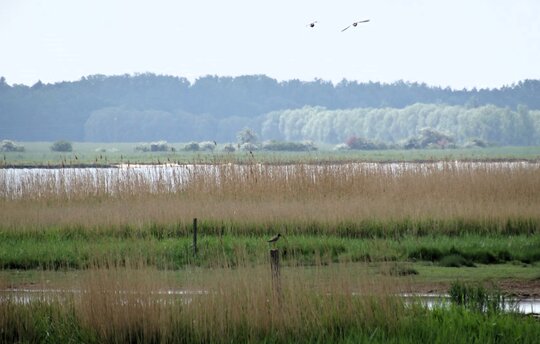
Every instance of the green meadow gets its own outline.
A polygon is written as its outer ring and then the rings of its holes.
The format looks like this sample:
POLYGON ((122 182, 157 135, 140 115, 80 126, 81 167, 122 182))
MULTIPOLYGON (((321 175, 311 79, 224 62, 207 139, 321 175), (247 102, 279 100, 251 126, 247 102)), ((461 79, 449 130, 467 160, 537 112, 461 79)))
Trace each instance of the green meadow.
MULTIPOLYGON (((218 144, 213 151, 184 151, 185 143, 168 143, 169 147, 175 150, 163 152, 142 152, 135 149, 141 143, 102 143, 76 142, 72 143, 73 150, 69 152, 57 152, 51 151, 52 142, 18 142, 25 148, 25 152, 2 152, 2 159, 0 163, 6 166, 84 166, 105 166, 125 163, 135 164, 196 163, 213 163, 222 161, 245 162, 253 161, 254 157, 247 151, 238 150, 231 153, 223 151, 224 144, 218 144)), ((284 163, 307 162, 317 163, 326 162, 372 161, 379 162, 436 161, 469 160, 473 161, 484 160, 490 161, 497 160, 522 160, 537 161, 540 157, 540 147, 533 146, 527 147, 499 147, 477 148, 402 150, 389 149, 385 150, 366 150, 334 151, 332 145, 322 144, 316 151, 306 152, 281 152, 259 151, 254 152, 256 161, 270 163, 284 163)))

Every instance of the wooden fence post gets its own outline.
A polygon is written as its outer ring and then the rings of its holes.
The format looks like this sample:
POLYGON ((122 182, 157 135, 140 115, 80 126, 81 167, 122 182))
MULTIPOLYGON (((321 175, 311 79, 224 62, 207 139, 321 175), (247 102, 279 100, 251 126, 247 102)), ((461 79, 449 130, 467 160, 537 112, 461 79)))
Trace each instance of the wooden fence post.
POLYGON ((272 274, 272 284, 274 292, 277 297, 278 302, 282 301, 281 300, 281 291, 280 268, 280 263, 279 250, 277 249, 271 249, 270 252, 271 276, 272 274))
POLYGON ((194 218, 193 221, 193 253, 195 257, 197 254, 197 218, 194 218))

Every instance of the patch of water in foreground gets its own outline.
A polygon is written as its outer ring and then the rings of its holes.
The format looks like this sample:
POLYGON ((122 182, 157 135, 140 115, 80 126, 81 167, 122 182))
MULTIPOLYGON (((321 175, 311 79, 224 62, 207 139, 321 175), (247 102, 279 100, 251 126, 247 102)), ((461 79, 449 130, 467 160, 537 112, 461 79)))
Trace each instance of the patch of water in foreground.
MULTIPOLYGON (((85 291, 73 289, 5 289, 0 291, 0 302, 13 302, 17 304, 29 304, 36 301, 47 302, 64 301, 69 298, 74 297, 80 297, 85 291)), ((186 290, 173 289, 169 290, 160 290, 152 292, 148 294, 144 294, 134 291, 114 291, 110 293, 118 296, 119 304, 126 304, 129 302, 146 303, 151 297, 153 302, 168 304, 178 303, 189 304, 193 297, 208 294, 207 290, 186 290)), ((430 309, 449 306, 451 302, 449 295, 443 294, 439 295, 431 294, 400 294, 407 303, 418 302, 430 309)), ((503 308, 508 311, 516 311, 522 314, 540 316, 540 299, 532 298, 524 298, 522 299, 508 299, 503 308)), ((362 295, 352 294, 356 296, 360 297, 362 295)))

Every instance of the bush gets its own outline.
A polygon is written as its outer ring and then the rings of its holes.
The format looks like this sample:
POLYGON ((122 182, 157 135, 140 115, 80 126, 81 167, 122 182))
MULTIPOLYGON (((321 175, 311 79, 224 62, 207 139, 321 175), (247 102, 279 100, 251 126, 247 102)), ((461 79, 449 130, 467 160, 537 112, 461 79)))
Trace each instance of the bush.
POLYGON ((231 143, 229 143, 225 145, 222 150, 226 152, 232 153, 230 152, 235 152, 236 150, 235 146, 231 143))
POLYGON ((252 143, 245 143, 240 145, 240 149, 244 151, 256 151, 260 148, 258 146, 252 143))
POLYGON ((72 145, 72 143, 64 140, 62 140, 54 142, 50 148, 52 151, 59 152, 70 152, 73 150, 72 145))
POLYGON ((199 143, 193 141, 188 143, 184 146, 183 150, 188 151, 199 151, 200 149, 199 143))
POLYGON ((243 130, 237 133, 237 137, 238 143, 242 145, 248 143, 255 144, 258 140, 257 136, 253 130, 249 128, 244 128, 243 130))
POLYGON ((333 150, 338 151, 345 151, 350 150, 350 147, 345 143, 341 143, 343 144, 339 144, 334 147, 333 150))
POLYGON ((14 141, 8 140, 2 140, 0 143, 0 151, 3 152, 24 152, 25 150, 24 146, 16 144, 14 141))
POLYGON ((149 151, 154 152, 166 151, 173 150, 167 143, 167 142, 162 140, 162 141, 153 142, 147 143, 143 143, 136 146, 135 149, 136 151, 149 152, 149 151))
POLYGON ((346 140, 346 144, 350 149, 367 150, 374 150, 387 149, 387 148, 386 144, 382 143, 375 142, 364 138, 353 136, 346 140))
POLYGON ((454 138, 433 128, 422 128, 420 132, 419 136, 410 138, 403 144, 403 148, 408 149, 421 149, 428 148, 433 149, 452 148, 456 148, 455 142, 454 138))
POLYGON ((296 142, 276 141, 273 140, 263 143, 262 149, 270 151, 312 151, 317 150, 313 142, 309 141, 300 142, 296 142))
POLYGON ((199 150, 206 151, 214 151, 214 150, 217 145, 218 144, 214 141, 204 141, 199 143, 199 150))
POLYGON ((467 148, 485 148, 490 146, 491 145, 487 142, 483 140, 478 138, 474 138, 465 143, 464 147, 467 148))

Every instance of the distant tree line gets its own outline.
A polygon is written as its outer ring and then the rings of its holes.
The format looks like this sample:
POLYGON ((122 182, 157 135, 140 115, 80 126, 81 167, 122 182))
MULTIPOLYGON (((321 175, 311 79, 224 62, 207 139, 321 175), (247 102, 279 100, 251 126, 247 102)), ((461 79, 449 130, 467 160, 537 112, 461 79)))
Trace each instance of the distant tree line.
POLYGON ((473 108, 431 104, 416 104, 402 109, 388 108, 366 108, 339 110, 331 110, 320 107, 306 107, 299 109, 278 111, 267 114, 261 125, 261 136, 266 139, 285 140, 309 140, 334 143, 344 142, 349 138, 355 136, 388 143, 397 143, 418 135, 423 128, 432 128, 450 134, 459 143, 464 143, 473 139, 479 139, 501 145, 540 145, 540 111, 531 111, 521 105, 516 111, 490 105, 473 108))
POLYGON ((540 108, 540 80, 526 80, 513 85, 496 89, 455 90, 399 81, 391 84, 365 83, 344 80, 335 85, 322 79, 308 82, 293 80, 281 82, 263 75, 232 77, 205 76, 191 83, 185 78, 149 74, 112 76, 96 75, 85 77, 78 81, 47 84, 39 82, 32 86, 9 85, 4 78, 0 78, 0 139, 56 141, 60 138, 75 141, 151 141, 166 140, 172 142, 215 140, 222 142, 233 142, 238 131, 246 127, 252 128, 264 139, 307 140, 342 142, 352 135, 392 142, 417 134, 419 129, 427 126, 455 133, 458 140, 476 136, 506 144, 538 144, 537 112, 540 108), (413 105, 419 103, 432 105, 413 105))

